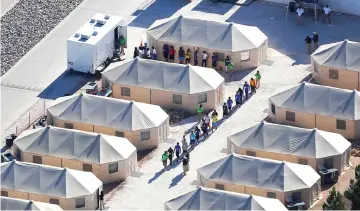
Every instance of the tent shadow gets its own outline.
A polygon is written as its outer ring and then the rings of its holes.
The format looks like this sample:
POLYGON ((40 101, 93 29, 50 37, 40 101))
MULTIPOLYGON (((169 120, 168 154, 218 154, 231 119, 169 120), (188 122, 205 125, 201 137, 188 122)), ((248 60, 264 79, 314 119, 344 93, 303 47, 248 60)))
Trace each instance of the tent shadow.
POLYGON ((183 172, 180 173, 180 174, 173 178, 171 183, 169 187, 170 188, 171 188, 177 185, 184 177, 183 172))
POLYGON ((226 14, 229 10, 233 8, 234 5, 231 4, 215 2, 207 0, 203 0, 192 9, 192 11, 196 11, 200 12, 211 13, 215 14, 222 15, 226 14))

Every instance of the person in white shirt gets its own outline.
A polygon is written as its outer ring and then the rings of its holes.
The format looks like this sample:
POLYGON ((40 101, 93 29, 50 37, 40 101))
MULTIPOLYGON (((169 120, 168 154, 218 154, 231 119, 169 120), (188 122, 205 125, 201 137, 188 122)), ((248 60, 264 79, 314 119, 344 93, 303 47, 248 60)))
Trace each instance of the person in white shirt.
POLYGON ((202 67, 207 67, 207 61, 208 55, 204 50, 202 53, 202 67))
POLYGON ((323 10, 324 10, 325 18, 324 19, 324 23, 327 19, 328 21, 328 23, 331 24, 331 10, 328 5, 326 5, 323 10))
POLYGON ((156 50, 153 46, 152 49, 152 58, 153 60, 157 60, 157 55, 156 50))
POLYGON ((297 12, 298 18, 297 17, 297 22, 298 24, 302 24, 302 16, 304 12, 303 8, 300 6, 299 7, 296 12, 297 12))
POLYGON ((148 51, 146 51, 147 57, 147 59, 151 59, 152 57, 151 58, 151 53, 149 48, 145 49, 148 51))

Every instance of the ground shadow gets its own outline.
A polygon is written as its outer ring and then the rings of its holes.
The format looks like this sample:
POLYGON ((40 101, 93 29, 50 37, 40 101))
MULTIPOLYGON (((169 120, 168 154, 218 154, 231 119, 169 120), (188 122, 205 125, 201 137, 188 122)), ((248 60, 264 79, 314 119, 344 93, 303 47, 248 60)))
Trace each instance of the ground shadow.
POLYGON ((140 9, 136 11, 131 15, 136 16, 138 16, 128 25, 130 26, 144 28, 149 28, 156 20, 161 19, 167 18, 171 16, 176 12, 187 4, 189 3, 189 1, 183 0, 153 0, 152 2, 147 5, 142 9, 140 9))
POLYGON ((163 169, 158 172, 156 172, 154 176, 150 179, 148 180, 148 184, 150 184, 161 176, 166 170, 164 167, 163 169))
POLYGON ((70 94, 71 95, 75 93, 81 88, 89 82, 93 82, 100 79, 102 74, 98 73, 93 75, 84 73, 67 70, 51 83, 45 90, 41 92, 38 96, 39 97, 43 99, 49 99, 54 100, 60 97, 62 97, 66 94, 70 94))
POLYGON ((175 186, 183 179, 184 175, 185 174, 181 173, 180 174, 173 178, 171 183, 169 187, 170 188, 174 187, 175 186))
POLYGON ((104 184, 103 187, 104 194, 108 194, 109 193, 113 190, 117 188, 118 186, 122 184, 122 182, 113 182, 115 183, 104 184))
POLYGON ((196 11, 221 15, 227 14, 226 13, 235 5, 231 4, 219 3, 208 0, 203 0, 192 9, 192 11, 196 11))
POLYGON ((360 17, 355 17, 343 15, 339 16, 335 14, 333 18, 334 25, 330 26, 319 21, 315 22, 311 13, 304 16, 304 24, 300 26, 296 26, 296 13, 288 13, 288 20, 285 20, 286 16, 286 7, 276 4, 272 4, 267 2, 257 1, 247 7, 240 7, 227 21, 251 26, 255 26, 262 30, 268 38, 269 47, 270 47, 288 56, 294 60, 296 64, 310 64, 310 57, 306 52, 304 41, 304 38, 316 31, 319 35, 319 45, 323 44, 340 41, 346 38, 350 40, 360 41, 360 27, 356 26, 360 22, 360 17))
POLYGON ((254 69, 238 70, 234 72, 233 73, 231 78, 229 77, 229 73, 227 73, 223 71, 217 71, 225 80, 227 82, 240 81, 242 80, 248 75, 256 69, 257 68, 252 68, 254 69))

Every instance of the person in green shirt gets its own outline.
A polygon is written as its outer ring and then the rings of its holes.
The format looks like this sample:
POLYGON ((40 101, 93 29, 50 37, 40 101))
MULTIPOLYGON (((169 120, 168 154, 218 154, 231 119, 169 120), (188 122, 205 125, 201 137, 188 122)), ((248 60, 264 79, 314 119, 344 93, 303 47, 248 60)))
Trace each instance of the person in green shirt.
POLYGON ((256 74, 255 73, 256 83, 256 88, 259 88, 260 87, 260 83, 261 75, 258 70, 256 74))
POLYGON ((167 165, 167 161, 169 156, 168 155, 168 151, 167 153, 166 149, 162 155, 161 160, 163 164, 163 165, 165 169, 167 165))
POLYGON ((200 104, 197 109, 198 119, 198 123, 200 123, 203 115, 203 111, 202 104, 200 104))
POLYGON ((231 61, 228 65, 229 77, 230 79, 232 77, 232 73, 234 68, 234 65, 231 61))
POLYGON ((121 55, 125 55, 124 49, 126 44, 126 37, 125 39, 122 35, 120 38, 120 53, 121 55))

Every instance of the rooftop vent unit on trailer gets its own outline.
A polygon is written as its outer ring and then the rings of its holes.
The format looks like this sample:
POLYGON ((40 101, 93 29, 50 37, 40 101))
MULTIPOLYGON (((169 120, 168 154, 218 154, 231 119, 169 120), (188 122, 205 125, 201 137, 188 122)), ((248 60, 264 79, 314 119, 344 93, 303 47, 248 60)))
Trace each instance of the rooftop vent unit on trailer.
POLYGON ((106 20, 102 20, 98 19, 95 21, 97 21, 97 25, 98 24, 104 25, 106 22, 106 20))
POLYGON ((88 39, 92 36, 91 35, 87 34, 81 34, 81 39, 88 39))

